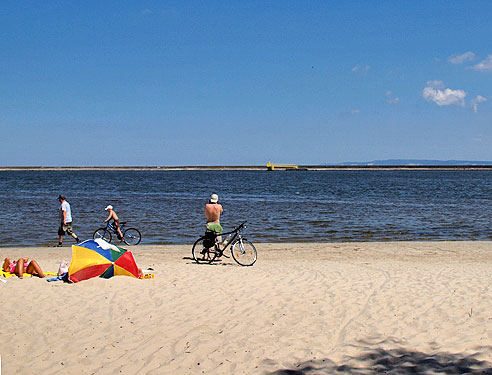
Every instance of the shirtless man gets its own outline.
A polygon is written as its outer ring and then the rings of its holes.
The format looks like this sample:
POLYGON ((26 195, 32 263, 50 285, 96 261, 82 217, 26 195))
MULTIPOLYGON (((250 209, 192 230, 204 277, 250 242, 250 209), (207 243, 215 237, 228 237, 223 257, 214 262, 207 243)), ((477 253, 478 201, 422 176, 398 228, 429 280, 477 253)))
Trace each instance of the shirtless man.
POLYGON ((220 224, 220 216, 223 212, 223 208, 218 202, 218 194, 212 194, 208 204, 206 204, 205 209, 205 214, 207 221, 206 228, 215 232, 218 234, 222 233, 223 229, 220 224))
POLYGON ((112 220, 114 221, 113 224, 117 231, 118 235, 118 239, 120 239, 120 241, 123 237, 122 233, 120 229, 120 221, 116 213, 113 209, 113 205, 109 205, 104 209, 109 212, 109 216, 108 217, 104 222, 106 223, 112 220))

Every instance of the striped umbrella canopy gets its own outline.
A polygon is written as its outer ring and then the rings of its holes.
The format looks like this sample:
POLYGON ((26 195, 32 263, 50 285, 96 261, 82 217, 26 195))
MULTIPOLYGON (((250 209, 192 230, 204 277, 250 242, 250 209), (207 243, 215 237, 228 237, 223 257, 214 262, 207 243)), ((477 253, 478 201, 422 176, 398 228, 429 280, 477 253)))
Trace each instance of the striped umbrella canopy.
POLYGON ((72 259, 69 267, 68 278, 71 282, 77 282, 95 277, 109 278, 114 276, 121 275, 129 276, 137 278, 139 277, 138 267, 131 251, 112 245, 102 239, 95 239, 93 240, 87 240, 72 246, 72 259))

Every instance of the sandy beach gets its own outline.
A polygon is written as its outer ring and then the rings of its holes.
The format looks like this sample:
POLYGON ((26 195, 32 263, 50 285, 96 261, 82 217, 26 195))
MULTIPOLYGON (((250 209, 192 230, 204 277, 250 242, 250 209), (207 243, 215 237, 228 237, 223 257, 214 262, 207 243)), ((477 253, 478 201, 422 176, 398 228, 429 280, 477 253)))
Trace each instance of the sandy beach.
MULTIPOLYGON (((0 284, 2 298, 0 348, 2 374, 52 374, 62 371, 69 374, 373 374, 453 373, 492 374, 492 242, 374 242, 370 243, 333 243, 257 244, 259 259, 253 267, 239 267, 230 257, 216 265, 197 265, 190 258, 192 246, 137 246, 131 249, 141 268, 154 268, 155 278, 140 280, 128 277, 98 278, 74 284, 50 282, 37 278, 8 278, 0 284)), ((60 248, 1 248, 2 258, 28 256, 37 260, 45 271, 57 271, 59 260, 71 260, 71 247, 60 248)))

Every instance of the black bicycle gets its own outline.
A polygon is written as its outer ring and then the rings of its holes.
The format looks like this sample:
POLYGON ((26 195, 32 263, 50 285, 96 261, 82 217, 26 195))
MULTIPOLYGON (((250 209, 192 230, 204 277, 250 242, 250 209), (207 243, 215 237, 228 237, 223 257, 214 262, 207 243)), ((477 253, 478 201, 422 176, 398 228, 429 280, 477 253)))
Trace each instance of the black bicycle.
MULTIPOLYGON (((119 239, 129 246, 134 245, 138 245, 141 240, 141 234, 138 229, 134 228, 129 228, 125 229, 124 226, 127 222, 120 222, 120 230, 123 235, 123 237, 119 239)), ((110 243, 112 239, 112 232, 116 237, 120 237, 119 236, 115 226, 108 221, 106 227, 102 227, 96 230, 93 234, 93 239, 101 238, 110 243)))
POLYGON ((231 245, 231 253, 234 260, 241 266, 251 266, 257 261, 257 251, 253 243, 242 237, 240 231, 245 228, 245 221, 230 232, 224 233, 222 235, 228 235, 222 244, 218 240, 218 234, 213 231, 207 230, 204 236, 201 237, 193 243, 192 253, 194 260, 198 263, 204 263, 209 264, 222 256, 229 257, 223 253, 231 245))

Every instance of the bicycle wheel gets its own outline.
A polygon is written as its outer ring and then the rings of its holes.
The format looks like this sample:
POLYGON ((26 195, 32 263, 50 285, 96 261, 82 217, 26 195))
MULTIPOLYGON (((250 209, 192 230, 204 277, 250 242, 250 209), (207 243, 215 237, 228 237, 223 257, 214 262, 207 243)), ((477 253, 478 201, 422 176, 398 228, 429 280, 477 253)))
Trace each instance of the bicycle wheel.
POLYGON ((111 242, 112 236, 111 237, 111 232, 105 228, 98 228, 93 234, 93 239, 102 239, 106 241, 107 242, 111 242))
POLYGON ((238 240, 232 244, 231 252, 234 259, 239 265, 244 266, 252 266, 256 262, 257 258, 257 253, 256 249, 250 241, 242 239, 244 240, 238 240))
POLYGON ((123 232, 123 241, 128 245, 137 245, 140 243, 141 239, 141 234, 137 229, 133 228, 129 228, 124 231, 123 232))
POLYGON ((198 263, 212 263, 215 259, 217 255, 214 247, 210 248, 205 247, 203 243, 205 240, 210 241, 205 237, 200 237, 194 244, 192 249, 192 253, 194 260, 198 263))

